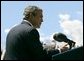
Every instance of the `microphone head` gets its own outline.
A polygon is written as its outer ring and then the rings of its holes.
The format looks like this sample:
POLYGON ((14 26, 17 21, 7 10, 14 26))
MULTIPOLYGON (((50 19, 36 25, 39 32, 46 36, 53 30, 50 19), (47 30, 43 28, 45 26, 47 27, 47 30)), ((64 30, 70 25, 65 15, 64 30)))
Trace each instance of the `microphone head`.
POLYGON ((68 38, 62 33, 58 33, 53 35, 53 39, 58 40, 56 41, 62 42, 66 40, 68 38))

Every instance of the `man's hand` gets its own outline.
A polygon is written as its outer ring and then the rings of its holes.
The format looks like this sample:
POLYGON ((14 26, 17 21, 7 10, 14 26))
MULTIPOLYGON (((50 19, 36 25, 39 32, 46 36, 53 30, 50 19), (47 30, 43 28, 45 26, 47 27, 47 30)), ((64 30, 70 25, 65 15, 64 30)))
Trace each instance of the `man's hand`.
POLYGON ((64 46, 60 48, 61 52, 64 52, 68 50, 69 48, 66 46, 69 44, 65 44, 64 46))

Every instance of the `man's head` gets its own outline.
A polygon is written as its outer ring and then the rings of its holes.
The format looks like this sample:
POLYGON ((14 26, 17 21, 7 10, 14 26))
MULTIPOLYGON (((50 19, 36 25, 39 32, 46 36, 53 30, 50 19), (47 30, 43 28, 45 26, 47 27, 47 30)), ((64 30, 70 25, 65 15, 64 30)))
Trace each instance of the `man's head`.
POLYGON ((41 22, 43 22, 43 21, 42 17, 43 19, 42 9, 38 8, 40 7, 34 6, 30 6, 26 7, 23 14, 24 14, 24 18, 22 19, 27 20, 32 23, 32 25, 36 28, 40 28, 41 22))

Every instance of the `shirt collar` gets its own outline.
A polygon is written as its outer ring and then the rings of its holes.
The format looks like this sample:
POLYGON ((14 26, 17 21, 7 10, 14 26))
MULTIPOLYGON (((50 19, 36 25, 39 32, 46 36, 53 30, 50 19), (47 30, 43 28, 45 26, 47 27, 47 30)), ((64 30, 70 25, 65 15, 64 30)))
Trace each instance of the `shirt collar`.
POLYGON ((26 20, 22 20, 28 23, 33 27, 32 23, 31 23, 28 21, 26 20))

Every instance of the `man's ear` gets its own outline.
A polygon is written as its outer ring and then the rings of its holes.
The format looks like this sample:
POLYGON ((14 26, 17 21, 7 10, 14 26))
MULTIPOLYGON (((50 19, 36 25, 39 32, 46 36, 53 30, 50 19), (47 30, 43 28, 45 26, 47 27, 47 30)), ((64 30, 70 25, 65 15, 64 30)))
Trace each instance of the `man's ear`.
POLYGON ((29 15, 30 17, 28 18, 33 19, 34 17, 32 13, 31 12, 29 15))
POLYGON ((35 17, 35 13, 32 13, 32 16, 35 17))
POLYGON ((35 16, 32 14, 32 18, 33 20, 35 16))

